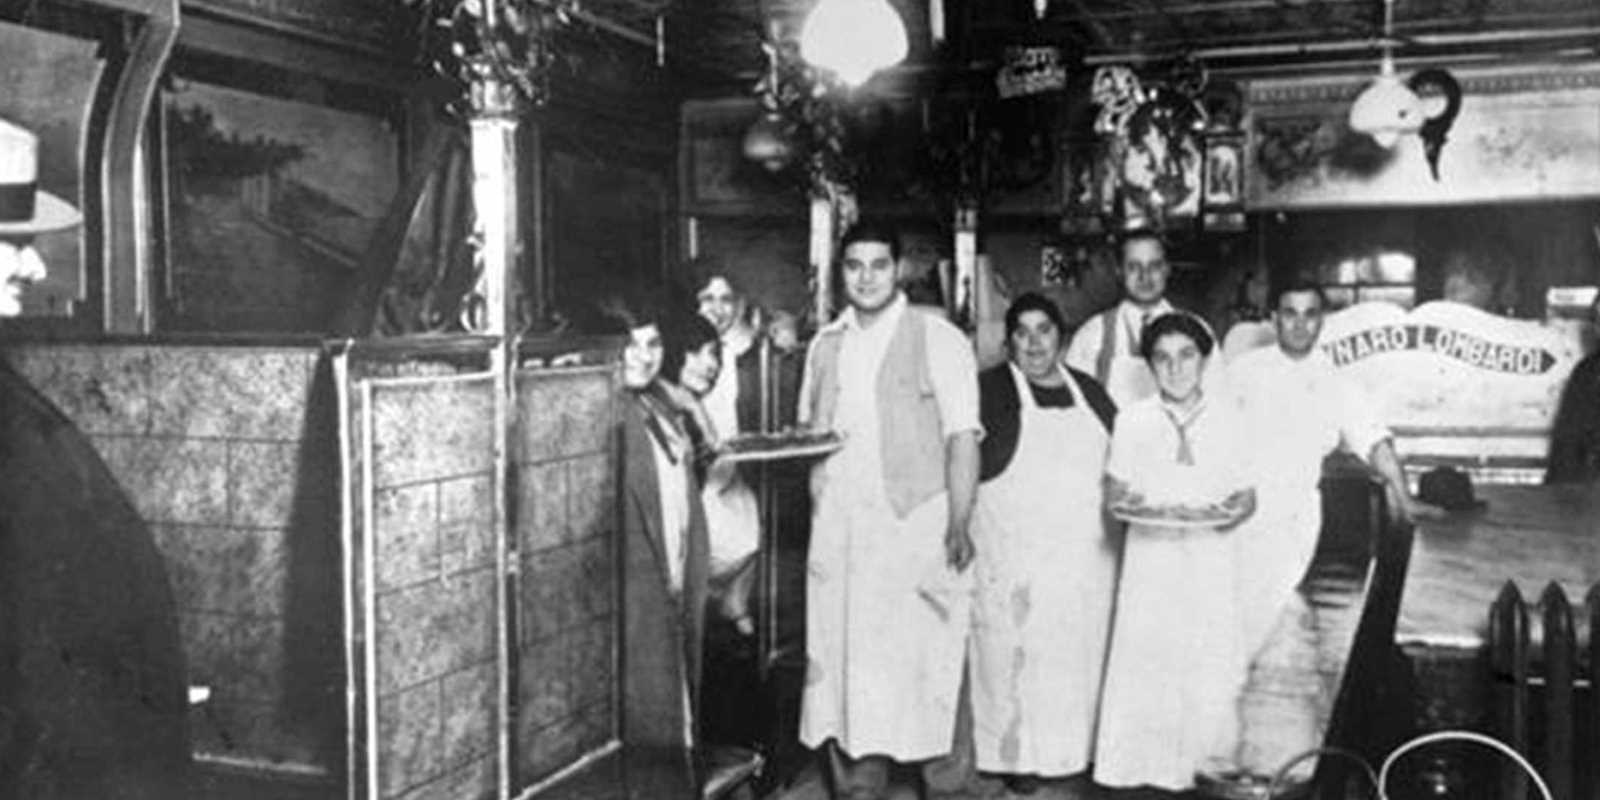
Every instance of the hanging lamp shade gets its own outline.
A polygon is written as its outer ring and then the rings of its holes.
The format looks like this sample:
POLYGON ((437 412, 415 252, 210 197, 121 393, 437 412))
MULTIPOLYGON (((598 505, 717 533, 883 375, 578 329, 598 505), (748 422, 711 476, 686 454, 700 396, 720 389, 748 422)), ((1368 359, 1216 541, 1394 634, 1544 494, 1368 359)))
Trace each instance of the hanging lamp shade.
POLYGON ((1401 137, 1418 132, 1424 120, 1421 100, 1409 87, 1396 76, 1391 56, 1385 52, 1380 72, 1376 79, 1361 92, 1352 105, 1349 114, 1349 125, 1352 130, 1370 135, 1377 144, 1387 149, 1395 146, 1401 137))
POLYGON ((804 60, 817 67, 831 71, 848 86, 859 86, 878 71, 898 64, 907 56, 909 44, 905 26, 898 12, 885 0, 820 0, 803 25, 800 37, 800 53, 804 60))

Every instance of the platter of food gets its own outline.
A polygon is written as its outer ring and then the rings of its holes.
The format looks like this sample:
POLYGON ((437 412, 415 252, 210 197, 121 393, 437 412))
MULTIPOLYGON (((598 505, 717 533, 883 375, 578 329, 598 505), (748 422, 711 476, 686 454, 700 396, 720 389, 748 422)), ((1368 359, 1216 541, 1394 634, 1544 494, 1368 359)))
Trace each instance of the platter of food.
POLYGON ((1222 503, 1191 505, 1171 503, 1167 504, 1124 504, 1112 506, 1111 512, 1117 518, 1130 523, 1166 527, 1192 528, 1213 527, 1231 522, 1237 516, 1236 512, 1222 503))
POLYGON ((719 450, 719 456, 723 461, 738 462, 770 461, 824 456, 832 453, 843 447, 843 438, 839 433, 829 431, 790 430, 771 433, 743 434, 725 441, 719 450))

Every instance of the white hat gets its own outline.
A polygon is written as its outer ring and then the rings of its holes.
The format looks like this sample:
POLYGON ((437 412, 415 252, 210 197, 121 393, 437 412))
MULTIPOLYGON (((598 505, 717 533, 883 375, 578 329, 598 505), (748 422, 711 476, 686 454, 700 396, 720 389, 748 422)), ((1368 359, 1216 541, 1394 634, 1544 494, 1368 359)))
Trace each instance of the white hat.
POLYGON ((0 234, 33 234, 69 228, 81 222, 82 217, 76 208, 64 200, 37 187, 38 157, 38 137, 30 131, 4 119, 0 119, 0 234))

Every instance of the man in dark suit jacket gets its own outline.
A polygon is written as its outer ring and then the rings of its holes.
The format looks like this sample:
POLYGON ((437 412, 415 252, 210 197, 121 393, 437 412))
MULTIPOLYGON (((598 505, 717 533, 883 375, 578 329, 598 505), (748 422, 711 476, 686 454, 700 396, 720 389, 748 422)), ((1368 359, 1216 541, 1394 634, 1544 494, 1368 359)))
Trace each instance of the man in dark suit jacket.
MULTIPOLYGON (((89 442, 55 406, 0 361, 0 798, 164 800, 188 796, 189 747, 186 720, 186 680, 174 601, 161 556, 147 527, 89 442)), ((0 317, 20 314, 20 292, 45 275, 45 267, 32 245, 34 235, 75 226, 81 218, 69 204, 34 187, 37 141, 31 132, 0 119, 0 317)))

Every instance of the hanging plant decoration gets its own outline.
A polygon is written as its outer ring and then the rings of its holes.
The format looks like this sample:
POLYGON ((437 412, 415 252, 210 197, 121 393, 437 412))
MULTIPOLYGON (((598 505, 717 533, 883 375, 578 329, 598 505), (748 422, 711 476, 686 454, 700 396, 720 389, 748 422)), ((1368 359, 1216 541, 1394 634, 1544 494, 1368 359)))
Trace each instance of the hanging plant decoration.
POLYGON ((841 187, 854 186, 859 176, 859 167, 848 154, 853 137, 847 105, 849 91, 829 72, 813 67, 800 57, 798 42, 773 35, 761 44, 770 64, 767 73, 753 86, 762 108, 762 115, 745 137, 746 154, 776 172, 796 168, 808 192, 814 195, 834 193, 841 187))
POLYGON ((573 9, 578 7, 576 0, 402 0, 415 17, 422 56, 436 73, 460 87, 446 110, 463 117, 485 98, 473 95, 487 84, 500 84, 513 88, 522 101, 539 106, 548 99, 548 82, 553 70, 565 62, 555 45, 554 31, 574 23, 573 9))

